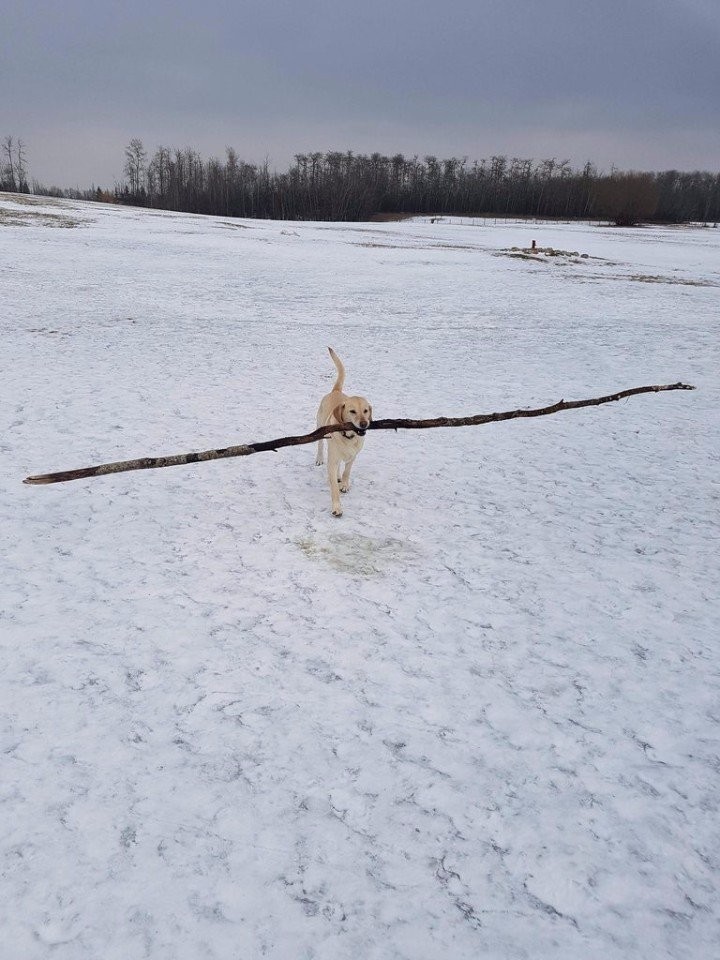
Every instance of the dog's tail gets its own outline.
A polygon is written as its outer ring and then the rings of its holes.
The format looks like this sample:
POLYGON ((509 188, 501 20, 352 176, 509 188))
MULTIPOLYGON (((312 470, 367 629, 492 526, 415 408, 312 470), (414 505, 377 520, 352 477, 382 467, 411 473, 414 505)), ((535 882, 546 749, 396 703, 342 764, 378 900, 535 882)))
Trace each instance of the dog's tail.
POLYGON ((338 377, 333 387, 333 391, 341 391, 343 387, 345 379, 345 370, 342 362, 335 352, 331 347, 328 347, 329 352, 338 372, 338 377))

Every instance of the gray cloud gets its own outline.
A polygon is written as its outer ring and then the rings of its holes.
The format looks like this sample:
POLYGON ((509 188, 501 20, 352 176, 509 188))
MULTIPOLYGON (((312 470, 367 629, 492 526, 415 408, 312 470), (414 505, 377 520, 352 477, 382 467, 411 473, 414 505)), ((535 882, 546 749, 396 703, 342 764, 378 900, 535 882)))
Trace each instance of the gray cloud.
POLYGON ((159 143, 196 146, 204 153, 220 153, 232 143, 247 160, 270 159, 282 168, 297 150, 337 148, 483 156, 501 152, 523 156, 551 156, 629 167, 720 168, 720 5, 713 0, 606 0, 601 4, 581 4, 574 0, 449 0, 443 5, 416 0, 333 0, 209 0, 205 3, 128 0, 122 5, 73 0, 58 3, 6 0, 0 39, 0 80, 3 97, 0 132, 21 136, 27 143, 33 175, 62 184, 110 183, 122 173, 122 149, 131 136, 141 136, 151 149, 159 143))

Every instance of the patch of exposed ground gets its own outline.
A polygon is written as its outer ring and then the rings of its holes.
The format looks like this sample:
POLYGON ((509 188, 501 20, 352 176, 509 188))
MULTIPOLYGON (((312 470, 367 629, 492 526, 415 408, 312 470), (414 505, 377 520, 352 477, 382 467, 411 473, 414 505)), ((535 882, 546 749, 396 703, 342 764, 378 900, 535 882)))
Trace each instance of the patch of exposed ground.
POLYGON ((4 201, 24 206, 62 206, 67 202, 59 198, 46 196, 10 193, 3 192, 0 197, 4 201))
POLYGON ((366 248, 391 249, 410 249, 414 250, 425 249, 471 250, 478 250, 478 247, 471 245, 443 243, 402 244, 371 242, 360 242, 351 244, 366 248))
POLYGON ((716 287, 720 285, 714 281, 706 279, 698 279, 667 276, 637 274, 633 275, 586 273, 579 275, 566 274, 569 279, 585 282, 598 282, 610 280, 629 281, 647 283, 696 287, 716 287))
POLYGON ((410 563, 416 554, 416 550, 408 543, 392 538, 372 538, 359 535, 350 536, 337 534, 320 539, 309 537, 298 540, 297 545, 306 557, 322 562, 341 572, 364 577, 376 576, 384 572, 391 566, 410 563))
POLYGON ((655 275, 636 274, 626 278, 636 282, 678 285, 701 287, 716 287, 718 284, 712 281, 655 275))
POLYGON ((575 251, 562 250, 550 247, 532 247, 524 248, 512 247, 508 249, 498 251, 493 255, 533 261, 546 264, 551 263, 573 263, 580 264, 587 260, 600 258, 591 258, 588 254, 575 251))
POLYGON ((33 328, 28 328, 29 333, 37 334, 43 336, 56 336, 63 339, 69 337, 70 333, 53 328, 41 327, 35 327, 33 328))
POLYGON ((45 226, 59 228, 75 228, 88 222, 71 217, 64 214, 25 210, 17 211, 0 208, 0 226, 45 226))

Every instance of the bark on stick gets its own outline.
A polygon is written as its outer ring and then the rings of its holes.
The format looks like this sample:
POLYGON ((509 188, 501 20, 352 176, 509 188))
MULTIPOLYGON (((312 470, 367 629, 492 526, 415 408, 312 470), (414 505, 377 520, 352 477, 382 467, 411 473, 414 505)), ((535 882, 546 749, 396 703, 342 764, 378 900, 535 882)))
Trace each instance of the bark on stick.
MULTIPOLYGON (((114 462, 72 470, 27 477, 23 482, 27 484, 49 484, 130 471, 151 469, 245 456, 265 451, 275 451, 281 448, 315 442, 336 431, 353 429, 351 424, 324 426, 303 436, 292 436, 198 452, 114 462)), ((644 386, 627 389, 613 394, 584 400, 570 401, 561 400, 554 404, 541 408, 516 410, 460 417, 442 417, 431 419, 387 419, 372 421, 369 430, 425 429, 441 427, 474 426, 520 418, 529 418, 549 415, 568 410, 600 405, 645 393, 679 390, 694 390, 694 386, 678 382, 673 384, 644 386)))

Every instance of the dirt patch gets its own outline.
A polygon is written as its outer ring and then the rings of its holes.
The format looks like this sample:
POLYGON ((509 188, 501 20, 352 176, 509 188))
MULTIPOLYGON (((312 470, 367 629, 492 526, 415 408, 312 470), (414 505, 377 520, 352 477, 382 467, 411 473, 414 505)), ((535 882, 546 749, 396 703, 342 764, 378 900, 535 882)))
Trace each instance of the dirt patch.
POLYGON ((0 209, 0 226, 22 226, 26 225, 26 221, 23 218, 23 214, 10 211, 4 209, 0 209))
POLYGON ((1 200, 24 206, 55 206, 62 207, 66 201, 59 198, 22 194, 4 193, 0 193, 1 200))
POLYGON ((306 538, 296 541, 297 545, 306 557, 326 564, 338 571, 356 576, 369 577, 378 576, 393 566, 407 564, 416 557, 416 552, 411 544, 392 538, 372 538, 359 535, 349 535, 336 534, 328 537, 318 538, 306 538))
POLYGON ((380 249, 415 249, 414 245, 402 244, 379 243, 375 242, 360 242, 351 244, 365 248, 380 249))
POLYGON ((714 287, 719 284, 708 280, 698 280, 656 275, 651 275, 635 274, 626 279, 629 279, 636 282, 678 285, 700 287, 714 287))
MULTIPOLYGON (((563 276, 567 279, 588 283, 614 281, 626 281, 655 284, 677 285, 694 287, 711 288, 720 286, 717 282, 709 280, 702 280, 655 275, 636 275, 587 273, 583 272, 579 274, 568 273, 563 276)), ((618 264, 608 262, 607 266, 617 266, 618 264)))
POLYGON ((83 221, 64 214, 25 210, 9 210, 0 208, 0 226, 44 226, 58 228, 75 228, 89 221, 83 221))
POLYGON ((401 244, 370 242, 354 242, 352 245, 368 248, 387 249, 405 249, 418 250, 441 249, 454 250, 476 250, 480 249, 472 245, 441 243, 419 244, 401 244))
POLYGON ((527 260, 545 264, 554 263, 566 263, 581 264, 594 258, 587 254, 576 251, 570 251, 549 247, 532 247, 524 248, 512 247, 508 249, 495 252, 494 256, 504 256, 516 259, 527 260))
POLYGON ((468 244, 433 243, 433 244, 424 245, 422 249, 439 249, 462 250, 478 250, 481 248, 468 244))
POLYGON ((72 335, 68 332, 56 329, 44 327, 40 327, 38 328, 28 328, 27 332, 41 336, 52 337, 56 337, 60 339, 65 339, 72 335))

